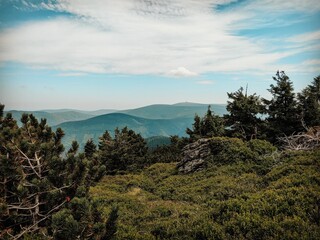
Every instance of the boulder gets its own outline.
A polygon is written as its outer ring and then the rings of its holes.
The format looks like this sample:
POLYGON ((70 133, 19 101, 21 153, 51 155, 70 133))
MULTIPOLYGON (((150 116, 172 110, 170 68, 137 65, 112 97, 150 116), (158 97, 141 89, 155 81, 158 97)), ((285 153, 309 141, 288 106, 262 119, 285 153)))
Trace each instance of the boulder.
POLYGON ((206 166, 206 159, 211 155, 211 151, 209 145, 209 143, 210 139, 200 139, 195 142, 187 145, 183 148, 182 153, 182 159, 177 165, 178 171, 181 173, 191 173, 196 171, 203 170, 206 166))

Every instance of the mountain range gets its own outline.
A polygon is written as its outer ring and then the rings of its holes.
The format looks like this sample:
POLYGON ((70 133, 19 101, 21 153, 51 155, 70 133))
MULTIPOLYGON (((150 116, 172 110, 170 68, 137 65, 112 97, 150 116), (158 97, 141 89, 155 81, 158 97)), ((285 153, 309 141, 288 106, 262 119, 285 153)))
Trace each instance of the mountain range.
MULTIPOLYGON (((97 143, 99 137, 107 130, 112 135, 116 127, 120 128, 127 127, 140 134, 154 145, 156 144, 155 136, 168 137, 174 135, 185 136, 185 131, 187 127, 191 128, 195 114, 202 116, 206 113, 209 104, 202 104, 185 102, 169 105, 161 104, 151 105, 139 108, 119 111, 110 109, 94 111, 85 111, 69 109, 33 111, 9 111, 18 122, 23 112, 32 113, 37 119, 46 118, 48 123, 53 129, 62 128, 65 133, 63 143, 67 149, 73 140, 77 140, 82 147, 85 143, 90 137, 97 143)), ((211 104, 211 109, 217 114, 221 116, 227 113, 225 105, 219 104, 211 104)), ((163 142, 164 138, 159 138, 163 142)))

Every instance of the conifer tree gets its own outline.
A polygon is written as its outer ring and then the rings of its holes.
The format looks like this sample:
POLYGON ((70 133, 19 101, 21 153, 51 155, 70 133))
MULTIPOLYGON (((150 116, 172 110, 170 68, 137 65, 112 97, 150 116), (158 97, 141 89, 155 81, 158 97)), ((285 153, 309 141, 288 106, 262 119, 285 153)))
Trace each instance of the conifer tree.
POLYGON ((1 223, 4 224, 3 228, 7 230, 9 235, 17 238, 27 233, 39 232, 41 228, 45 226, 46 221, 51 218, 52 214, 62 208, 65 204, 67 195, 66 190, 72 186, 67 183, 60 180, 64 178, 64 171, 60 171, 64 164, 60 156, 64 149, 61 143, 61 139, 64 135, 60 128, 55 133, 46 124, 46 120, 42 119, 40 124, 33 115, 24 114, 21 120, 23 125, 20 129, 10 113, 0 122, 1 162, 1 196, 3 205, 1 215, 1 223))
POLYGON ((257 94, 248 95, 246 90, 246 93, 242 87, 238 91, 231 93, 227 93, 228 97, 233 101, 228 101, 227 105, 227 109, 229 114, 225 115, 226 121, 229 128, 229 134, 234 137, 238 137, 245 140, 249 140, 253 138, 261 138, 261 130, 263 122, 260 117, 265 111, 264 107, 260 98, 257 94))
POLYGON ((204 117, 202 118, 201 118, 196 114, 194 118, 194 121, 192 130, 189 128, 186 129, 186 132, 189 136, 191 141, 195 141, 201 138, 217 136, 222 136, 224 133, 224 122, 223 118, 222 118, 217 115, 216 116, 212 110, 211 112, 211 106, 209 105, 206 113, 204 117))
POLYGON ((271 84, 268 90, 272 95, 272 99, 268 100, 264 99, 265 105, 266 103, 268 118, 267 116, 268 126, 268 130, 269 140, 274 143, 277 141, 277 138, 283 135, 290 135, 296 132, 300 132, 302 130, 301 118, 301 114, 299 113, 297 101, 295 95, 292 81, 289 78, 283 71, 280 72, 278 71, 273 79, 277 84, 271 84))
POLYGON ((93 155, 96 151, 96 150, 97 147, 93 141, 93 139, 89 139, 86 143, 84 147, 85 155, 85 156, 89 158, 93 156, 93 155))
POLYGON ((106 170, 109 174, 113 174, 119 171, 136 170, 141 166, 143 166, 147 152, 147 148, 146 143, 140 134, 136 134, 133 130, 130 130, 126 127, 121 130, 117 128, 115 130, 114 139, 111 138, 107 131, 100 139, 99 148, 100 161, 105 164, 106 170))
POLYGON ((306 127, 319 126, 320 126, 320 76, 318 76, 314 78, 313 82, 304 89, 303 89, 301 93, 298 93, 298 97, 299 107, 302 114, 303 121, 306 127))
POLYGON ((106 168, 104 164, 101 164, 96 144, 94 143, 92 139, 89 139, 86 143, 84 147, 85 152, 84 152, 86 160, 87 160, 87 165, 88 171, 86 179, 86 184, 89 186, 94 184, 94 183, 99 181, 105 174, 105 172, 106 168))
POLYGON ((62 239, 55 233, 61 233, 68 224, 71 228, 66 229, 74 238, 89 239, 94 230, 98 236, 104 232, 103 226, 99 231, 92 229, 104 223, 95 222, 91 216, 92 210, 91 201, 88 197, 88 185, 85 184, 88 167, 84 154, 77 154, 78 144, 74 142, 65 159, 61 157, 64 150, 61 140, 64 135, 63 131, 59 128, 54 132, 46 123, 46 119, 37 120, 33 115, 23 114, 21 119, 22 127, 18 127, 17 123, 9 112, 3 119, 3 108, 1 104, 0 110, 0 222, 1 236, 5 238, 16 239, 26 236, 44 239, 49 238, 62 239), (77 209, 84 209, 81 214, 77 209), (59 221, 65 224, 57 224, 59 221))
POLYGON ((194 122, 192 125, 192 130, 188 128, 186 129, 186 133, 189 135, 190 139, 195 140, 199 139, 200 137, 201 139, 201 118, 196 114, 195 113, 194 122))
POLYGON ((211 107, 209 104, 206 115, 204 117, 201 122, 201 135, 206 137, 221 136, 224 134, 224 123, 223 118, 222 118, 215 114, 213 113, 215 112, 211 111, 211 107))

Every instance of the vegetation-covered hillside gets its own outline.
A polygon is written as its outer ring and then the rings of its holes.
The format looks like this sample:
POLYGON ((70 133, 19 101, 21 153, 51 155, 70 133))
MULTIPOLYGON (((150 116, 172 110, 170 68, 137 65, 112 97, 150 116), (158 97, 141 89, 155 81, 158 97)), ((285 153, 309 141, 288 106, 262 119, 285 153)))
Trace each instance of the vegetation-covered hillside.
POLYGON ((145 169, 140 173, 111 176, 105 176, 98 185, 91 188, 90 192, 94 199, 101 203, 100 209, 107 217, 113 208, 119 210, 112 226, 114 230, 114 239, 320 239, 320 151, 313 152, 276 152, 257 163, 243 161, 214 167, 188 175, 178 174, 175 163, 157 163, 145 169))

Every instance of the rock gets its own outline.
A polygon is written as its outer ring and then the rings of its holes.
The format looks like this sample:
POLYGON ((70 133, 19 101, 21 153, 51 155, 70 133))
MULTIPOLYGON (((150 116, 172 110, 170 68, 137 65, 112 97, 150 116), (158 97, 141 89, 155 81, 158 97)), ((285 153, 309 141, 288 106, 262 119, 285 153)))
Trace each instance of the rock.
POLYGON ((210 139, 200 139, 195 142, 187 145, 183 148, 182 153, 182 159, 177 165, 178 171, 181 173, 190 173, 204 169, 206 165, 206 158, 210 156, 211 155, 211 151, 209 145, 209 143, 210 139))

